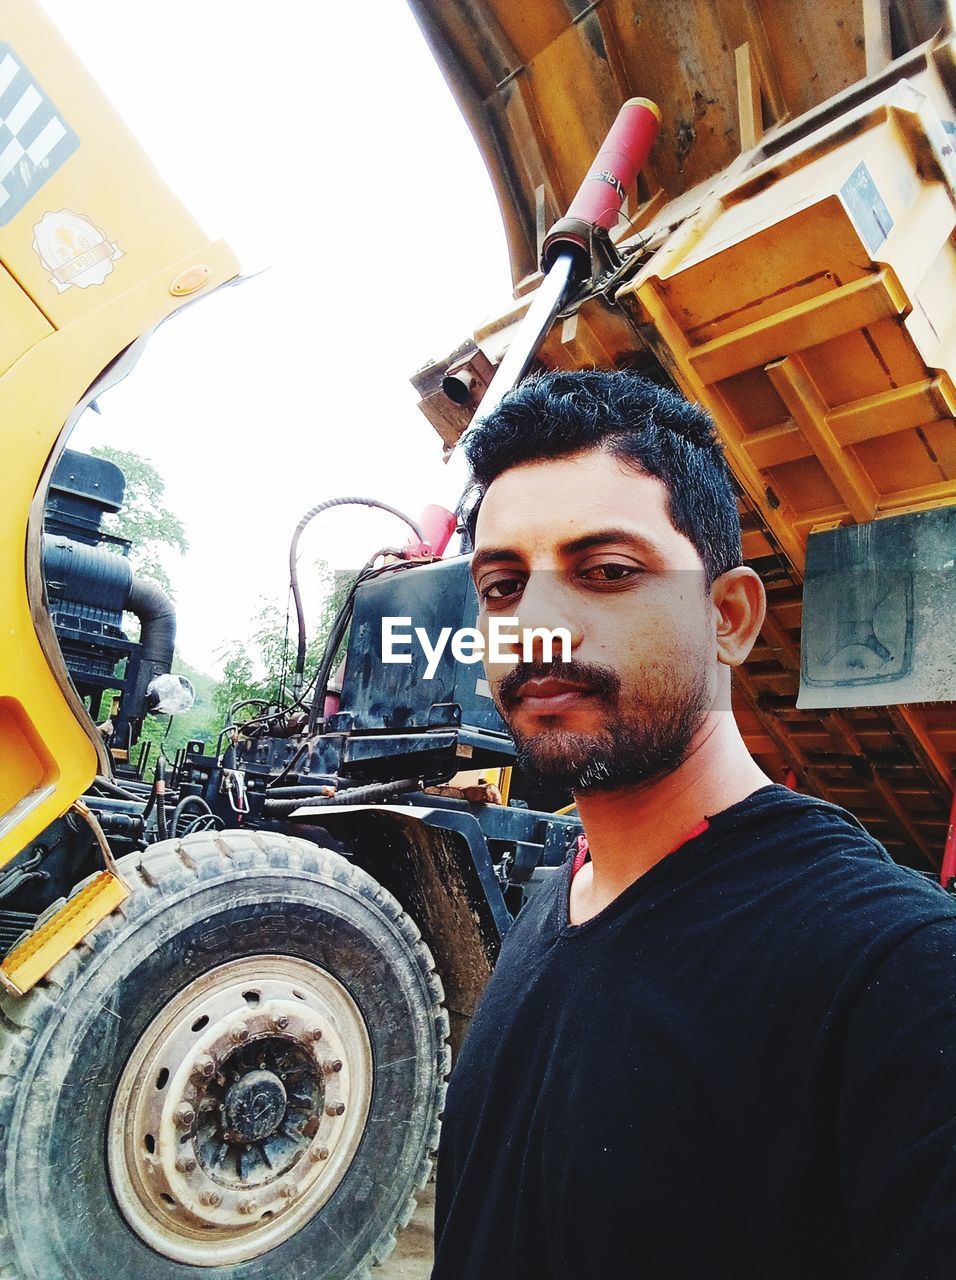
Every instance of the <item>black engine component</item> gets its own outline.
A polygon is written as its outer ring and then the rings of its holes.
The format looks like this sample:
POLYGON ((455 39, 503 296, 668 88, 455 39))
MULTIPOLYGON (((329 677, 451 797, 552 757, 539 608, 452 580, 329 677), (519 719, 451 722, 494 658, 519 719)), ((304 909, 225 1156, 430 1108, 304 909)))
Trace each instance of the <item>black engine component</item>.
POLYGON ((120 511, 125 490, 124 474, 112 461, 66 449, 53 473, 46 509, 43 543, 43 568, 50 612, 68 670, 81 697, 88 698, 92 716, 109 715, 113 721, 112 745, 128 749, 139 733, 148 709, 146 691, 151 679, 171 669, 176 637, 175 611, 171 600, 159 585, 134 573, 129 560, 130 541, 102 531, 103 516, 120 511), (141 622, 140 642, 132 641, 123 629, 123 612, 133 613, 141 622), (119 708, 103 712, 100 705, 104 689, 120 691, 119 708))

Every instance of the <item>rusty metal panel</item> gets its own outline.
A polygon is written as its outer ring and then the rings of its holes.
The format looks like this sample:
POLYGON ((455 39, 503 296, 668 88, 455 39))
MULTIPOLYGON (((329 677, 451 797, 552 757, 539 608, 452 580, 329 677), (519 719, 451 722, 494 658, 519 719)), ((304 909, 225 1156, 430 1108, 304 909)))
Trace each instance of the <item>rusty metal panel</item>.
POLYGON ((799 708, 879 706, 919 702, 956 700, 956 505, 815 534, 808 541, 803 607, 803 636, 799 708))

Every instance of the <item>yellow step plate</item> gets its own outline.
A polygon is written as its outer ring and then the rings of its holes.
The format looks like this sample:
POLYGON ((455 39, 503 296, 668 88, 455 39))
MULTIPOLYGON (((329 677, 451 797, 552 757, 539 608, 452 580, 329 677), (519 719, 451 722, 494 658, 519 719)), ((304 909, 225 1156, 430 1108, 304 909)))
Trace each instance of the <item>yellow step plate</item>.
POLYGON ((100 873, 11 951, 0 966, 3 986, 17 994, 25 994, 59 962, 81 939, 130 895, 131 889, 108 871, 100 873))

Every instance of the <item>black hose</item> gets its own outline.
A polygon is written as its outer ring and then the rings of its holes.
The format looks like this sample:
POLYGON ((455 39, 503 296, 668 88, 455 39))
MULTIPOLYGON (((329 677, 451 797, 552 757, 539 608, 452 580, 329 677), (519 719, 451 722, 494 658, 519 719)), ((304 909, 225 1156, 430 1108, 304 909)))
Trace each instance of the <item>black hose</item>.
POLYGON ((303 742, 271 784, 267 784, 266 791, 269 792, 285 778, 291 774, 294 767, 302 757, 308 750, 309 746, 308 742, 303 742))
MULTIPOLYGON (((273 705, 268 699, 256 698, 247 698, 232 704, 229 710, 228 718, 228 723, 232 724, 236 722, 235 719, 237 712, 246 706, 255 705, 268 708, 273 705)), ((260 717, 252 717, 252 719, 256 719, 260 717)))
POLYGON ((277 799, 290 799, 305 795, 310 796, 316 794, 316 788, 327 785, 335 785, 337 780, 335 775, 311 776, 308 781, 300 784, 293 784, 285 786, 271 787, 266 790, 265 796, 266 800, 277 799))
POLYGON ((97 775, 94 780, 94 785, 105 794, 118 799, 131 800, 141 804, 143 797, 121 788, 108 779, 101 775, 97 775))
POLYGON ((222 820, 216 815, 210 812, 200 814, 190 820, 182 834, 184 836, 199 831, 222 829, 223 825, 222 820))
POLYGON ((212 811, 207 803, 200 795, 187 795, 181 799, 174 809, 169 825, 173 837, 179 836, 179 820, 190 806, 198 805, 203 814, 210 814, 212 811))
POLYGON ((400 794, 420 789, 422 784, 420 778, 411 778, 385 783, 381 783, 347 789, 331 797, 321 796, 304 796, 297 799, 277 800, 266 800, 262 810, 266 816, 287 818, 293 816, 294 812, 303 807, 329 806, 342 804, 365 803, 374 803, 385 800, 400 794))
POLYGON ((160 841, 168 838, 168 830, 166 818, 165 799, 165 786, 166 780, 164 759, 161 755, 157 760, 154 788, 156 801, 157 830, 160 841))
POLYGON ((420 526, 404 513, 384 502, 374 499, 349 496, 330 499, 316 505, 304 514, 295 529, 290 546, 289 559, 290 582, 296 614, 298 635, 296 661, 293 680, 293 695, 298 697, 304 672, 306 653, 306 624, 298 582, 297 565, 298 544, 302 533, 313 518, 327 510, 340 505, 359 505, 381 509, 397 517, 412 529, 419 541, 424 541, 424 534, 420 526))
MULTIPOLYGON (((379 550, 369 559, 352 582, 347 595, 333 621, 320 663, 313 677, 314 691, 307 730, 310 736, 315 732, 324 708, 324 702, 336 655, 350 624, 354 605, 354 599, 358 588, 368 577, 375 576, 374 563, 383 552, 379 550)), ((414 562, 405 562, 409 566, 414 562)))
POLYGON ((318 722, 324 716, 324 702, 336 655, 350 624, 354 606, 355 591, 362 578, 361 574, 354 583, 333 622, 321 661, 316 673, 315 686, 308 724, 308 734, 313 734, 317 728, 318 722))
POLYGON ((175 606, 163 588, 150 579, 135 575, 124 607, 141 621, 140 659, 135 684, 126 694, 131 711, 129 717, 130 724, 139 730, 143 723, 148 709, 146 705, 146 690, 152 678, 170 671, 175 650, 176 624, 175 606))

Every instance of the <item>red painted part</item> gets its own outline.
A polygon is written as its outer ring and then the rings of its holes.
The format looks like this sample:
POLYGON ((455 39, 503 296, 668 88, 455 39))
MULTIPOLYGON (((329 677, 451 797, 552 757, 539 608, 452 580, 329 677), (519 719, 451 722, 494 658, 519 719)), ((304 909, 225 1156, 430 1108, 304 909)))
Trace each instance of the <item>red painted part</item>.
POLYGON ((631 99, 623 105, 592 165, 567 211, 566 218, 579 220, 583 223, 609 230, 614 226, 627 193, 644 163, 659 131, 660 119, 656 108, 643 99, 631 99))
POLYGON ((402 548, 406 558, 431 555, 439 556, 443 553, 457 526, 457 519, 455 515, 439 505, 429 504, 423 511, 418 522, 425 536, 421 542, 413 538, 402 548))
POLYGON ((587 860, 589 850, 587 838, 584 834, 580 834, 577 838, 577 848, 574 857, 572 867, 572 878, 578 873, 587 860))
POLYGON ((785 769, 783 777, 783 785, 794 791, 798 790, 798 781, 796 773, 793 769, 789 767, 785 769))
POLYGON ((947 888, 956 876, 956 790, 954 790, 944 851, 940 876, 940 884, 947 888))

